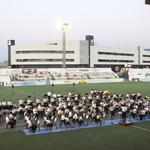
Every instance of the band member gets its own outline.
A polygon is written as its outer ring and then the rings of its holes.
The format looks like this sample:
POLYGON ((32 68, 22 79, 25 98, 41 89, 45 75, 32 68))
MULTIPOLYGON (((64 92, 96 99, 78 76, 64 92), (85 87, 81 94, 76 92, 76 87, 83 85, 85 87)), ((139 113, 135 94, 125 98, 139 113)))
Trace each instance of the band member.
POLYGON ((127 113, 127 106, 124 104, 125 105, 121 106, 122 114, 122 122, 125 123, 126 123, 127 113))
POLYGON ((6 116, 5 121, 6 119, 6 127, 7 129, 9 124, 11 128, 14 128, 16 124, 16 118, 11 112, 10 114, 6 116))

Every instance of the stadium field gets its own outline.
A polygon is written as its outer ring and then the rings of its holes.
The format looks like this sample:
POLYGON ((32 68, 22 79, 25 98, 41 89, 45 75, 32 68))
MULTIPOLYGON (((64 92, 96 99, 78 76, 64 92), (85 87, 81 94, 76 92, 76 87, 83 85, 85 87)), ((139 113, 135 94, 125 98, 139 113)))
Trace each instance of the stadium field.
MULTIPOLYGON (((11 129, 5 132, 0 132, 0 149, 5 150, 42 150, 40 149, 47 150, 99 150, 97 149, 106 150, 149 150, 150 146, 150 122, 146 121, 148 122, 134 123, 133 125, 127 126, 113 125, 115 126, 105 126, 96 128, 80 129, 72 131, 49 133, 45 134, 37 135, 26 136, 22 130, 15 131, 11 129)), ((44 94, 45 94, 49 91, 51 91, 62 94, 68 94, 68 91, 74 91, 72 90, 78 91, 82 94, 84 94, 92 89, 105 90, 109 90, 113 94, 125 94, 133 92, 137 93, 139 92, 145 95, 150 96, 150 83, 142 82, 125 82, 123 83, 108 83, 86 84, 76 84, 73 88, 73 85, 55 85, 52 87, 51 85, 47 86, 29 86, 10 88, 12 87, 0 87, 0 101, 7 100, 11 100, 15 103, 17 103, 19 99, 28 98, 26 97, 31 96, 31 99, 42 98, 44 94)))
POLYGON ((117 125, 113 126, 102 127, 87 129, 82 129, 71 131, 61 132, 55 133, 51 133, 40 135, 27 136, 21 131, 14 131, 2 133, 0 135, 0 145, 2 150, 34 150, 32 149, 39 150, 43 149, 46 150, 99 150, 97 149, 106 150, 149 150, 150 144, 150 122, 143 122, 141 123, 137 123, 133 125, 135 126, 129 125, 131 126, 121 126, 117 125))
POLYGON ((17 103, 19 99, 23 99, 29 97, 27 96, 31 96, 32 101, 33 100, 38 98, 42 98, 48 91, 51 91, 62 94, 68 94, 69 90, 70 91, 72 92, 73 90, 78 91, 82 94, 84 94, 88 92, 92 89, 104 90, 108 90, 113 94, 125 94, 133 92, 138 93, 138 92, 146 96, 150 96, 150 82, 124 82, 120 83, 100 83, 82 84, 76 84, 73 86, 72 84, 68 85, 58 85, 50 86, 52 85, 36 86, 27 86, 11 88, 12 87, 0 87, 0 101, 4 101, 11 100, 15 103, 17 103))

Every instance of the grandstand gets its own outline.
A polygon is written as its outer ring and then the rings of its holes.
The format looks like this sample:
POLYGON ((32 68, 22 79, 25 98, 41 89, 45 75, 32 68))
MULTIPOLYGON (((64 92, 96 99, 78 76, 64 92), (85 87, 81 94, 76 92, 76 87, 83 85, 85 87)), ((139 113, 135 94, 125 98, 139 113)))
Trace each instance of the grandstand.
POLYGON ((11 85, 11 81, 9 76, 7 75, 0 75, 0 86, 10 86, 11 85))
POLYGON ((37 84, 44 85, 49 82, 53 82, 56 84, 61 84, 68 83, 72 84, 73 82, 75 83, 79 83, 80 80, 84 80, 88 83, 105 82, 114 82, 112 81, 119 82, 124 80, 120 79, 119 79, 118 75, 111 70, 111 68, 93 68, 95 69, 89 68, 77 68, 67 69, 63 69, 59 68, 61 69, 4 69, 0 72, 3 72, 3 75, 6 74, 4 75, 11 78, 6 82, 10 82, 11 79, 12 84, 17 85, 28 85, 37 84))
POLYGON ((149 82, 150 80, 150 69, 149 68, 141 69, 136 69, 130 68, 129 71, 128 75, 129 73, 129 80, 132 81, 136 81, 134 80, 139 81, 145 81, 149 82))

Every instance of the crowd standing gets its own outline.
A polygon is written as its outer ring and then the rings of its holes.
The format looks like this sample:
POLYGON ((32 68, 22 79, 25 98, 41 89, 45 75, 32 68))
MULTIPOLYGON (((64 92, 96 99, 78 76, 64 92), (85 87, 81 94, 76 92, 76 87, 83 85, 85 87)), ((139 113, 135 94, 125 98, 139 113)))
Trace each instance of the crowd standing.
POLYGON ((92 89, 89 93, 84 93, 86 94, 82 96, 79 92, 69 92, 68 95, 63 95, 50 92, 44 95, 43 99, 37 99, 35 103, 29 99, 23 100, 19 100, 19 104, 13 105, 11 101, 5 102, 0 102, 0 123, 5 119, 6 123, 6 129, 9 125, 12 129, 15 127, 18 119, 23 119, 26 127, 28 129, 32 132, 36 132, 37 128, 39 131, 42 125, 51 130, 58 127, 73 128, 79 126, 88 126, 92 122, 97 125, 101 125, 105 124, 105 120, 110 119, 112 124, 115 118, 119 118, 121 122, 126 122, 127 117, 132 120, 132 118, 137 119, 143 120, 145 118, 150 118, 150 97, 143 96, 139 93, 134 93, 123 95, 111 95, 108 90, 100 91, 96 89, 92 89))

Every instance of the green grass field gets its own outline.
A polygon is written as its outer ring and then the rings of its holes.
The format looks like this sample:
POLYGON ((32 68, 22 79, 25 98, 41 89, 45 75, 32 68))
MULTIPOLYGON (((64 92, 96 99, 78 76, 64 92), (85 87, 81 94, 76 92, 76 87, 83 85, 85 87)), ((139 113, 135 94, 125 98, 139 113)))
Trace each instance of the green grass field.
MULTIPOLYGON (((150 150, 150 122, 144 122, 140 123, 133 124, 135 125, 149 130, 146 131, 131 126, 123 127, 118 125, 114 126, 101 127, 88 129, 79 129, 74 131, 70 131, 55 133, 51 133, 40 135, 27 136, 21 131, 13 131, 2 133, 0 133, 0 150, 43 150, 100 150, 150 150)), ((52 90, 52 86, 42 86, 16 87, 13 89, 9 87, 0 87, 0 100, 6 100, 11 99, 15 103, 20 99, 24 98, 30 95, 32 99, 37 98, 41 98, 46 93, 53 90, 57 93, 64 94, 68 94, 68 91, 73 91, 73 85, 55 85, 52 90)), ((87 92, 91 89, 96 89, 103 90, 108 89, 111 93, 120 94, 124 94, 134 92, 139 92, 145 95, 150 96, 150 83, 138 82, 127 82, 123 83, 110 83, 88 84, 79 84, 75 85, 75 90, 80 92, 83 94, 87 92)))
MULTIPOLYGON (((149 150, 150 146, 150 132, 135 128, 131 126, 124 127, 117 125, 116 126, 112 126, 102 127, 87 129, 81 129, 73 131, 69 131, 56 133, 50 133, 41 135, 25 136, 23 132, 20 131, 16 132, 9 132, 0 134, 0 142, 1 150, 34 150, 32 149, 38 150, 42 150, 40 149, 47 150, 99 150, 97 149, 104 150, 149 150)), ((143 122, 141 123, 134 124, 134 125, 143 127, 149 129, 150 129, 150 122, 143 122)))
MULTIPOLYGON (((54 85, 53 90, 51 85, 47 86, 46 85, 44 86, 29 86, 10 88, 12 87, 0 87, 0 101, 4 100, 6 101, 10 99, 11 100, 16 103, 20 99, 26 98, 27 96, 31 96, 31 99, 42 98, 48 91, 52 91, 52 90, 57 93, 64 94, 68 94, 69 91, 73 91, 73 85, 54 85)), ((110 93, 120 94, 124 94, 134 92, 138 93, 139 92, 143 94, 144 95, 150 96, 150 83, 144 82, 125 82, 123 83, 103 83, 85 84, 76 84, 74 88, 75 88, 76 91, 78 91, 83 94, 90 91, 90 89, 106 90, 106 89, 110 90, 110 93)))

